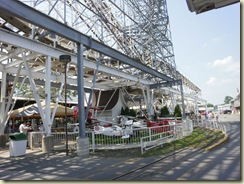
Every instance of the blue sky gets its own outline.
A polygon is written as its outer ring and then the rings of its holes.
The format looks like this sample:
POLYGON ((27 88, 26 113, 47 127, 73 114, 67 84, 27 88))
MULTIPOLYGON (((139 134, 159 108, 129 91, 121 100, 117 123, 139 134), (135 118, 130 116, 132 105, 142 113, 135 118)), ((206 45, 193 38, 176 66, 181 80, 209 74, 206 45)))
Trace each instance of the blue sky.
POLYGON ((202 98, 215 105, 223 104, 225 96, 230 96, 235 98, 237 94, 237 87, 240 91, 240 3, 238 3, 222 8, 209 11, 201 14, 197 14, 189 11, 185 0, 181 1, 177 0, 168 0, 167 2, 171 33, 174 48, 175 60, 178 69, 200 88, 202 92, 202 98))

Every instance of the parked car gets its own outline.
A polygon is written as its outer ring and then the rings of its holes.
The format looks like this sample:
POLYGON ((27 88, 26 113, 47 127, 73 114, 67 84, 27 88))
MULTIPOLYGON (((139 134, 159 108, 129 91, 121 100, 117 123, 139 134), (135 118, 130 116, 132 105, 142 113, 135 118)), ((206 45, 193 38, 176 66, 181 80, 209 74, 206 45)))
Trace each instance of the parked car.
POLYGON ((233 112, 230 110, 225 110, 224 109, 223 114, 231 114, 233 112))

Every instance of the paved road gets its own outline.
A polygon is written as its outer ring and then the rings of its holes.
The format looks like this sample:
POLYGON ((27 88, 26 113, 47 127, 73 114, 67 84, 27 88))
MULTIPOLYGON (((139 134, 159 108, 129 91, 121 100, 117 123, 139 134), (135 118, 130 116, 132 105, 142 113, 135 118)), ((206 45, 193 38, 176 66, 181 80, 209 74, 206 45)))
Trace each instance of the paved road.
MULTIPOLYGON (((110 180, 122 174, 158 159, 158 157, 138 158, 103 158, 91 155, 86 158, 79 158, 71 155, 67 156, 63 153, 53 153, 49 155, 41 153, 40 151, 34 152, 28 149, 25 157, 9 157, 9 154, 7 150, 0 150, 0 180, 70 180, 78 180, 95 181, 110 180)), ((160 167, 153 168, 156 172, 151 177, 143 180, 212 180, 216 181, 221 180, 240 180, 240 116, 234 115, 221 115, 219 119, 226 122, 227 127, 230 137, 230 141, 223 145, 211 151, 204 152, 174 168, 163 174, 160 174, 160 167)))
MULTIPOLYGON (((153 180, 193 180, 197 181, 201 180, 213 180, 217 181, 221 180, 224 181, 229 180, 233 180, 237 181, 241 179, 240 158, 240 116, 234 115, 220 115, 220 120, 225 122, 228 134, 230 139, 227 143, 212 150, 204 152, 184 162, 180 165, 169 171, 163 174, 158 173, 151 178, 153 180)), ((144 180, 149 178, 143 178, 144 180)))

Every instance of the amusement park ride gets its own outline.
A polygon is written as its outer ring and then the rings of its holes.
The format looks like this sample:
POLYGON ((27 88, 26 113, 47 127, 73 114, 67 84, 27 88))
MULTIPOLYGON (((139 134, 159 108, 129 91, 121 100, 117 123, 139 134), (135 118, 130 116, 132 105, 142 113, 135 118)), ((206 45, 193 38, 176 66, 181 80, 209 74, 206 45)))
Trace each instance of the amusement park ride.
MULTIPOLYGON (((17 100, 26 96, 20 94, 24 84, 29 84, 29 88, 32 93, 32 98, 37 102, 40 115, 48 135, 50 134, 52 123, 55 117, 55 111, 51 115, 49 107, 44 110, 40 106, 42 98, 49 104, 52 99, 57 104, 63 100, 62 93, 65 85, 69 91, 76 91, 78 97, 80 112, 83 116, 81 121, 87 120, 90 106, 96 107, 93 117, 105 122, 110 120, 101 119, 101 114, 114 118, 120 115, 121 108, 126 106, 144 108, 148 115, 147 119, 151 121, 156 109, 166 105, 172 110, 177 104, 181 104, 184 119, 186 111, 192 110, 197 111, 197 102, 207 102, 201 98, 201 90, 178 70, 176 66, 170 32, 166 0, 157 1, 133 0, 58 0, 54 1, 50 0, 45 1, 41 0, 18 1, 14 0, 0 0, 0 65, 1 77, 0 136, 9 119, 8 112, 14 109, 17 100), (71 61, 67 66, 67 84, 64 83, 64 65, 57 59, 64 54, 71 55, 71 61), (89 99, 85 104, 84 99, 85 93, 89 93, 89 99), (110 94, 111 98, 104 98, 110 94), (83 108, 87 105, 88 111, 83 108), (45 91, 41 96, 40 91, 45 91), (185 109, 186 105, 191 109, 185 109), (54 94, 53 88, 57 89, 54 94), (18 89, 16 83, 20 84, 18 89), (115 93, 119 88, 119 93, 115 93), (117 102, 112 105, 112 101, 117 102)), ((212 9, 223 7, 240 1, 234 0, 186 0, 189 10, 194 11, 198 14, 212 9)), ((139 124, 128 119, 124 124, 127 129, 139 124)), ((115 131, 114 127, 94 126, 99 131, 104 130, 115 131)), ((152 122, 147 121, 147 126, 153 126, 152 122)), ((84 127, 78 129, 83 131, 82 136, 84 135, 84 127)), ((116 127, 117 131, 122 127, 116 127)))

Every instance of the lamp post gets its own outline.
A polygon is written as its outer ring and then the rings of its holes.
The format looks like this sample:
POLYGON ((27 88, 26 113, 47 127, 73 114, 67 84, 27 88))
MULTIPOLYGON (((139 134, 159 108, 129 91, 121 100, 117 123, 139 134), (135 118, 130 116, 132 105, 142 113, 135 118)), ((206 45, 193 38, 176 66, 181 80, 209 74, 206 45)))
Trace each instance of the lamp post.
POLYGON ((66 83, 67 84, 66 82, 67 78, 66 80, 67 70, 67 65, 71 60, 71 56, 69 55, 60 55, 59 58, 60 62, 64 63, 65 67, 65 79, 64 83, 65 87, 65 125, 66 141, 66 154, 68 157, 68 140, 67 125, 67 87, 66 83))

